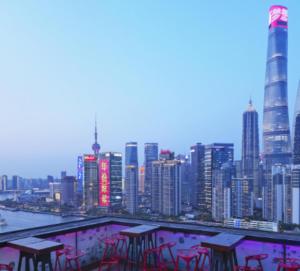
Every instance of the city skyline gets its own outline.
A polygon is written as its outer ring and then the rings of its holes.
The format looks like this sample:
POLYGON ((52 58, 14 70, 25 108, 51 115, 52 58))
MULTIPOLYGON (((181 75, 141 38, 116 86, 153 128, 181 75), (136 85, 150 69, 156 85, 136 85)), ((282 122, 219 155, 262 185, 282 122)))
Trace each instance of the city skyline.
MULTIPOLYGON (((93 3, 89 6, 73 5, 64 19, 61 12, 54 16, 51 12, 69 4, 38 4, 34 13, 30 9, 34 2, 29 2, 26 12, 19 14, 24 7, 5 2, 1 3, 2 9, 0 23, 10 26, 2 30, 5 43, 1 56, 5 65, 1 67, 3 97, 0 111, 3 130, 0 146, 1 160, 0 174, 40 177, 50 174, 56 176, 64 169, 74 175, 76 171, 76 157, 83 153, 92 153, 94 126, 94 113, 98 114, 98 139, 102 151, 115 151, 125 153, 125 142, 137 141, 139 145, 139 160, 142 165, 143 144, 147 142, 159 142, 159 149, 167 148, 178 153, 188 153, 191 146, 198 142, 209 144, 216 142, 235 143, 235 159, 241 159, 241 139, 242 115, 250 95, 259 115, 259 130, 262 131, 264 80, 266 49, 267 21, 265 15, 273 1, 257 4, 251 3, 244 12, 245 3, 224 4, 192 3, 188 6, 175 1, 170 12, 168 4, 159 3, 159 11, 156 4, 137 4, 130 7, 121 4, 116 8, 107 3, 99 4, 93 3), (222 20, 231 25, 242 23, 230 32, 222 20), (61 34, 72 29, 72 22, 78 29, 78 34, 73 30, 65 37, 61 34), (20 30, 14 38, 8 34, 15 31, 20 30), (93 32, 100 34, 98 38, 91 38, 93 32), (121 49, 115 44, 124 40, 121 49), (221 53, 230 49, 232 53, 226 54, 221 53), (126 50, 126 56, 122 56, 122 49, 126 50), (155 33, 160 25, 161 33, 155 33), (204 26, 209 23, 209 32, 204 26), (102 14, 98 19, 97 10, 102 14), (62 33, 55 32, 61 27, 62 33), (90 11, 91 19, 86 15, 90 11), (95 20, 97 26, 91 26, 95 20), (154 15, 157 20, 151 20, 154 15), (141 24, 136 26, 136 20, 141 24)), ((289 106, 290 124, 292 120, 299 77, 296 63, 299 58, 299 29, 296 15, 300 5, 287 1, 282 2, 289 10, 289 106)))

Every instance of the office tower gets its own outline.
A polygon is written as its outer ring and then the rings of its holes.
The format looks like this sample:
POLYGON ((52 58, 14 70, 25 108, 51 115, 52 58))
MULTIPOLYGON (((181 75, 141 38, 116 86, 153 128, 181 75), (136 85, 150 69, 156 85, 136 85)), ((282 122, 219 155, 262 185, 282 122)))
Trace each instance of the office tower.
POLYGON ((47 178, 47 182, 50 183, 54 181, 54 177, 52 175, 48 175, 47 178))
POLYGON ((212 179, 214 171, 220 169, 223 164, 229 162, 233 162, 234 153, 233 144, 227 143, 213 143, 213 144, 205 146, 205 151, 204 174, 204 195, 205 199, 204 206, 204 212, 211 215, 212 209, 212 179))
POLYGON ((272 6, 269 11, 269 26, 268 45, 267 60, 265 82, 264 110, 263 121, 263 154, 266 174, 265 179, 266 183, 264 187, 264 210, 263 214, 264 218, 272 221, 274 217, 272 213, 272 189, 273 185, 272 176, 272 166, 276 164, 286 165, 291 163, 291 146, 289 122, 287 94, 287 54, 288 24, 288 19, 287 8, 282 6, 272 6))
POLYGON ((296 100, 295 104, 295 108, 293 126, 293 164, 300 164, 300 80, 299 83, 296 100))
POLYGON ((83 203, 85 207, 86 211, 92 208, 97 207, 99 203, 99 185, 98 166, 97 157, 94 155, 88 154, 90 155, 84 155, 84 188, 83 203))
POLYGON ((108 207, 111 212, 117 212, 121 210, 123 197, 122 192, 122 154, 117 152, 105 152, 100 155, 99 167, 100 173, 100 184, 99 201, 101 207, 108 207))
POLYGON ((65 178, 67 176, 67 172, 65 171, 61 171, 61 180, 65 178))
MULTIPOLYGON (((166 159, 166 157, 175 157, 172 155, 166 156, 165 151, 162 151, 161 159, 157 161, 152 162, 152 211, 163 215, 170 216, 178 216, 181 211, 181 184, 180 161, 172 159, 166 159)), ((169 153, 172 154, 172 152, 169 153)))
POLYGON ((139 176, 138 191, 139 193, 144 194, 145 192, 145 166, 141 166, 139 169, 139 176))
POLYGON ((293 125, 293 157, 292 162, 293 160, 292 171, 292 223, 299 224, 300 224, 300 80, 299 83, 296 100, 295 105, 295 109, 293 125))
POLYGON ((0 179, 0 187, 1 185, 0 191, 7 191, 8 189, 8 179, 7 175, 2 175, 0 179))
POLYGON ((259 197, 259 190, 260 190, 258 177, 259 155, 259 143, 258 120, 258 114, 253 105, 250 99, 247 110, 243 114, 243 124, 242 147, 242 168, 243 176, 253 179, 253 187, 254 197, 257 198, 259 197))
POLYGON ((181 204, 191 205, 191 195, 193 191, 191 190, 193 190, 191 186, 191 166, 189 156, 180 154, 176 156, 176 160, 180 161, 181 163, 180 177, 181 181, 181 204))
POLYGON ((77 187, 76 178, 73 176, 64 176, 63 180, 62 178, 61 181, 61 204, 65 205, 69 205, 74 206, 76 203, 76 191, 77 187))
POLYGON ((7 189, 7 175, 2 175, 0 178, 0 191, 6 191, 7 189))
POLYGON ((49 183, 49 197, 53 199, 55 201, 60 202, 61 200, 61 182, 58 182, 53 180, 53 181, 49 183))
POLYGON ((241 160, 235 160, 233 163, 233 176, 236 178, 241 178, 243 177, 242 162, 241 160))
POLYGON ((100 148, 101 148, 99 143, 97 142, 98 138, 97 127, 97 121, 95 121, 95 126, 94 139, 95 141, 92 146, 92 150, 93 150, 95 157, 99 158, 99 156, 100 148))
POLYGON ((233 175, 233 166, 231 162, 227 163, 224 163, 221 168, 214 171, 212 180, 213 184, 212 195, 212 217, 215 221, 222 222, 226 219, 229 219, 231 216, 231 182, 233 175))
POLYGON ((192 206, 198 208, 203 211, 205 210, 205 188, 204 169, 205 147, 205 146, 200 143, 196 143, 195 145, 190 147, 191 163, 191 180, 190 191, 191 189, 190 198, 192 206))
POLYGON ((145 190, 145 195, 149 197, 149 201, 150 200, 151 192, 151 185, 152 175, 151 177, 152 171, 152 162, 158 160, 158 143, 145 143, 144 148, 144 155, 145 159, 144 163, 145 171, 145 178, 144 182, 145 190))
POLYGON ((287 8, 282 6, 272 6, 269 11, 269 27, 268 46, 266 72, 265 83, 264 111, 263 120, 264 157, 266 165, 266 169, 270 171, 272 166, 277 163, 284 164, 289 164, 291 159, 291 147, 288 110, 287 93, 287 53, 288 21, 287 8))
POLYGON ((231 184, 231 191, 232 211, 232 216, 237 218, 241 218, 253 216, 253 179, 245 176, 246 177, 237 178, 233 178, 231 184))
POLYGON ((138 162, 138 153, 137 142, 128 142, 130 143, 126 143, 125 150, 125 185, 126 203, 126 207, 127 211, 131 214, 135 214, 137 210, 138 200, 138 169, 139 171, 138 162))
POLYGON ((11 189, 14 190, 19 190, 20 188, 20 180, 21 178, 19 176, 15 175, 13 177, 12 175, 11 189))
POLYGON ((272 188, 271 195, 272 193, 271 204, 271 214, 273 222, 278 222, 291 223, 292 217, 291 204, 292 206, 291 195, 291 174, 289 166, 277 164, 272 167, 272 188))
POLYGON ((292 223, 296 224, 300 224, 300 164, 296 164, 298 165, 293 165, 292 170, 292 223))

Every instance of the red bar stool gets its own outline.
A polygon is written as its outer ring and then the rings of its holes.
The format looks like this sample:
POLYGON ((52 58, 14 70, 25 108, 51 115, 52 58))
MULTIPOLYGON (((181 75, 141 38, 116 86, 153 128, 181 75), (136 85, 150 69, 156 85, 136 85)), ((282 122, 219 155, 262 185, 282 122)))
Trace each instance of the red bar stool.
POLYGON ((13 271, 13 266, 10 264, 0 264, 0 270, 3 271, 13 271))
POLYGON ((300 270, 300 260, 296 258, 285 258, 287 259, 281 258, 274 258, 279 261, 277 268, 277 271, 296 271, 300 270))
POLYGON ((63 271, 63 269, 61 263, 61 258, 69 251, 73 249, 73 247, 66 245, 65 245, 63 249, 58 250, 55 252, 56 256, 54 268, 54 271, 63 271))
POLYGON ((175 270, 178 271, 179 269, 179 267, 180 259, 184 261, 185 263, 185 267, 186 271, 190 271, 191 269, 191 263, 194 259, 196 265, 197 262, 198 254, 195 250, 196 249, 179 249, 177 252, 176 265, 175 270))
POLYGON ((172 251, 172 248, 177 245, 176 244, 175 242, 167 242, 169 243, 165 243, 159 246, 159 255, 161 266, 164 265, 166 269, 170 264, 172 264, 173 268, 177 267, 176 266, 176 261, 172 251), (166 256, 167 252, 171 258, 171 260, 167 260, 165 256, 166 256), (165 250, 165 255, 164 253, 165 250))
POLYGON ((192 246, 191 249, 194 249, 198 254, 195 270, 201 271, 210 270, 211 268, 211 261, 210 254, 208 249, 203 247, 200 245, 194 245, 196 246, 192 246), (205 265, 206 261, 208 265, 208 269, 205 268, 205 265), (199 269, 199 265, 200 263, 200 267, 199 269))
POLYGON ((121 271, 120 270, 119 258, 116 256, 117 250, 116 239, 112 238, 108 238, 103 241, 105 247, 104 250, 102 258, 100 261, 98 271, 102 271, 102 267, 107 266, 110 271, 111 266, 117 265, 117 270, 121 271))
POLYGON ((74 248, 70 249, 66 249, 65 252, 65 264, 64 271, 71 270, 81 271, 80 262, 80 257, 84 256, 85 254, 85 252, 81 250, 77 250, 74 248), (75 264, 76 268, 74 270, 72 263, 75 264))
POLYGON ((116 256, 120 259, 127 260, 128 258, 128 252, 127 237, 119 234, 118 233, 115 237, 116 243, 116 256))
POLYGON ((143 271, 160 271, 164 270, 164 268, 161 263, 160 260, 160 249, 158 248, 151 248, 153 249, 148 249, 144 251, 143 256, 143 271), (153 259, 153 262, 150 261, 153 259))
POLYGON ((257 267, 260 267, 262 271, 264 270, 263 268, 262 261, 268 258, 268 254, 256 254, 258 255, 253 255, 247 256, 245 257, 246 267, 250 266, 249 265, 249 262, 253 261, 257 262, 257 267))

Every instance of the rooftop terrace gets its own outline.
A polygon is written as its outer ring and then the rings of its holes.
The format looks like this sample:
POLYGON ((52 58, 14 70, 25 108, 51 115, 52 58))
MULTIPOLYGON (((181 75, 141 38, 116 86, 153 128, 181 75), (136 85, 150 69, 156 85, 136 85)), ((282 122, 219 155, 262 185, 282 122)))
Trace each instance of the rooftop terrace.
MULTIPOLYGON (((92 270, 98 266, 104 251, 104 247, 98 241, 114 236, 124 229, 138 225, 155 225, 159 226, 156 236, 157 242, 157 246, 169 242, 176 242, 172 251, 176 259, 178 250, 183 249, 188 249, 195 245, 198 245, 212 237, 222 233, 236 234, 244 237, 242 241, 237 245, 236 250, 237 258, 239 265, 244 265, 246 256, 257 254, 263 254, 267 253, 268 257, 263 262, 264 270, 276 270, 279 258, 286 259, 291 258, 296 259, 300 259, 300 235, 294 235, 283 233, 276 233, 248 230, 234 229, 210 226, 206 226, 183 223, 171 223, 160 221, 152 221, 110 216, 103 216, 105 217, 94 218, 78 221, 68 222, 45 227, 41 227, 0 234, 0 263, 11 264, 16 271, 19 255, 19 250, 8 246, 8 242, 14 240, 32 236, 58 242, 84 252, 84 255, 80 259, 80 265, 83 270, 92 270)), ((52 262, 55 263, 55 253, 52 253, 52 262)), ((182 264, 179 270, 185 270, 182 264)), ((170 270, 174 270, 174 267, 170 266, 170 270)))

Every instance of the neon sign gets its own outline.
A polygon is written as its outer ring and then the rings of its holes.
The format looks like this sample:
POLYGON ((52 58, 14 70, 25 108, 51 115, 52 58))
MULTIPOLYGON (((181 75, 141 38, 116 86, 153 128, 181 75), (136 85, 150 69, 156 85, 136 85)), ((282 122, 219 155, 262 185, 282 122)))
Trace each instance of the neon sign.
POLYGON ((109 164, 109 160, 105 159, 101 159, 99 162, 99 175, 100 173, 99 180, 99 205, 102 207, 106 207, 110 206, 110 177, 109 172, 110 174, 109 164))
POLYGON ((269 11, 269 26, 272 27, 278 27, 287 28, 288 22, 288 11, 286 7, 280 6, 272 6, 269 11))
POLYGON ((92 155, 84 155, 84 161, 96 161, 97 160, 96 156, 92 155))
POLYGON ((83 189, 83 158, 82 156, 78 156, 77 163, 77 172, 78 188, 78 192, 82 193, 83 189))

